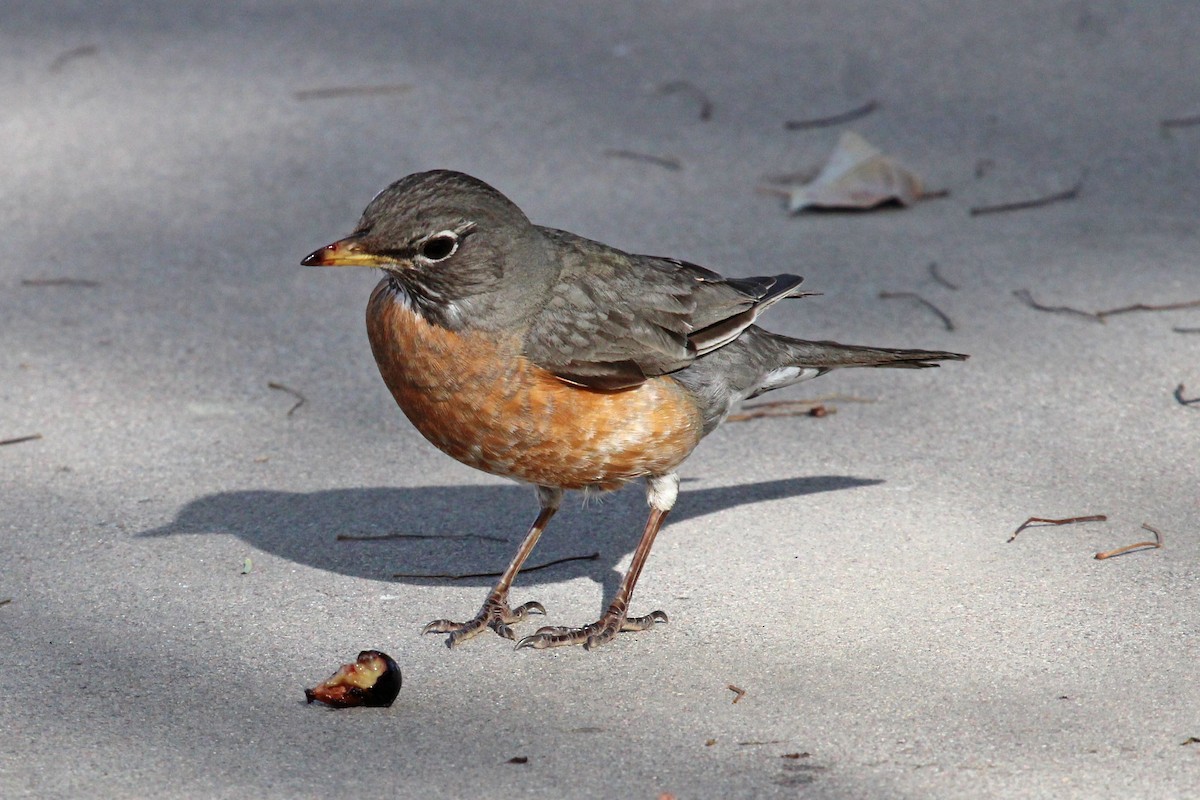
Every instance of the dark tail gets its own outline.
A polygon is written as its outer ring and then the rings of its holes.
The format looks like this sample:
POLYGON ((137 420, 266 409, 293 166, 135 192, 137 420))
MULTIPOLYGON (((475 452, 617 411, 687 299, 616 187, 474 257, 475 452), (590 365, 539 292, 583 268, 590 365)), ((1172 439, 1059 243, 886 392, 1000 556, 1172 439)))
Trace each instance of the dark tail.
POLYGON ((736 403, 776 389, 816 377, 838 368, 863 367, 925 368, 938 366, 938 361, 967 359, 966 355, 953 352, 865 347, 826 341, 805 341, 771 333, 752 325, 730 343, 705 355, 672 376, 690 390, 700 404, 706 434, 718 426, 736 403))
POLYGON ((819 369, 823 372, 838 368, 862 367, 925 368, 940 366, 935 362, 949 360, 965 360, 968 355, 944 351, 880 348, 843 344, 827 341, 808 341, 779 336, 774 336, 780 343, 786 345, 790 364, 819 369))

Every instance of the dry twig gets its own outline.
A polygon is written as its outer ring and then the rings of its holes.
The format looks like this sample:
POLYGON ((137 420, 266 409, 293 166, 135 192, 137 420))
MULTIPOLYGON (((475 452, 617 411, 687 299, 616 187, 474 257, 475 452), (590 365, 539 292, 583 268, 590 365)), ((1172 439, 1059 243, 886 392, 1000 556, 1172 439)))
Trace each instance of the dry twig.
POLYGON ((1193 115, 1183 117, 1171 118, 1160 120, 1159 124, 1162 129, 1167 129, 1185 127, 1190 127, 1200 125, 1200 115, 1193 115))
MULTIPOLYGON (((392 578, 418 578, 460 580, 464 579, 501 577, 504 572, 486 572, 479 573, 394 573, 392 578)), ((529 567, 525 567, 520 570, 522 574, 544 569, 564 563, 576 561, 595 560, 599 559, 599 552, 588 555, 575 556, 558 559, 529 567)))
POLYGON ((955 291, 959 290, 959 286, 951 282, 941 275, 939 269, 939 264, 935 261, 931 261, 928 268, 931 278, 936 282, 948 289, 955 291))
POLYGON ((388 85, 332 87, 296 91, 294 95, 297 100, 302 101, 337 98, 351 96, 371 96, 392 95, 408 92, 413 88, 411 84, 392 84, 388 85))
POLYGON ((727 687, 730 691, 734 692, 735 696, 732 701, 733 705, 737 703, 747 694, 747 691, 730 683, 727 687))
POLYGON ((851 110, 830 116, 800 120, 791 120, 785 121, 784 126, 786 130, 805 130, 824 127, 828 127, 856 120, 873 112, 880 107, 880 103, 874 99, 864 104, 851 110))
POLYGON ((307 402, 306 398, 302 394, 295 390, 282 384, 275 382, 269 382, 267 385, 270 389, 282 391, 296 398, 297 402, 287 411, 286 416, 291 417, 293 413, 307 402))
POLYGON ((1041 304, 1034 300, 1030 291, 1026 289, 1014 290, 1013 294, 1025 303, 1036 310, 1054 313, 1068 313, 1092 319, 1102 323, 1106 322, 1108 317, 1135 312, 1162 312, 1188 309, 1200 307, 1200 300, 1187 301, 1176 303, 1154 305, 1142 303, 1136 303, 1124 306, 1092 312, 1069 306, 1048 306, 1041 304))
POLYGON ((1094 312, 1096 316, 1103 322, 1107 317, 1122 314, 1141 311, 1160 312, 1187 309, 1200 307, 1200 300, 1194 300, 1177 303, 1157 305, 1138 303, 1116 308, 1094 312))
POLYGON ((3 440, 0 440, 0 446, 12 445, 42 439, 42 434, 38 433, 35 434, 16 437, 3 440))
POLYGON ((682 170, 682 163, 675 157, 663 157, 627 150, 609 149, 604 151, 605 156, 639 161, 656 165, 672 171, 682 170))
POLYGON ((1033 297, 1030 291, 1026 289, 1013 290, 1013 295, 1032 308, 1036 310, 1053 313, 1068 313, 1086 317, 1092 319, 1099 319, 1095 313, 1067 306, 1048 306, 1038 303, 1033 297))
POLYGON ((1200 404, 1200 397, 1192 398, 1188 399, 1183 396, 1186 387, 1181 383, 1174 390, 1173 395, 1178 403, 1185 406, 1190 406, 1200 404))
POLYGON ((93 288, 101 286, 100 282, 88 279, 65 277, 58 278, 38 278, 22 279, 21 285, 29 287, 70 287, 93 288))
POLYGON ((677 80, 661 85, 657 90, 659 94, 668 95, 683 92, 696 100, 699 104, 699 119, 704 122, 711 119, 713 112, 713 104, 706 94, 699 87, 687 80, 677 80))
POLYGON ((832 401, 867 403, 876 402, 871 399, 851 396, 834 395, 825 397, 802 400, 790 400, 768 401, 744 405, 742 411, 728 416, 726 421, 741 422, 760 418, 805 416, 822 417, 838 412, 836 407, 824 405, 832 401))
POLYGON ((98 51, 98 47, 94 45, 81 45, 65 51, 57 56, 51 63, 48 68, 50 72, 59 72, 70 62, 79 58, 95 55, 98 51))
POLYGON ((1096 553, 1094 557, 1097 560, 1103 560, 1138 550, 1147 549, 1158 549, 1162 547, 1162 536, 1160 531, 1144 522, 1141 527, 1145 530, 1153 533, 1155 537, 1153 541, 1144 541, 1111 550, 1096 553))
POLYGON ((1006 542, 1013 542, 1021 532, 1027 528, 1035 525, 1042 526, 1057 526, 1088 522, 1100 522, 1108 520, 1106 515, 1101 514, 1058 519, 1030 517, 1018 527, 1006 542))
POLYGON ((988 214, 1030 209, 1042 207, 1056 203, 1075 199, 1081 191, 1083 184, 1082 177, 1075 185, 1068 189, 1063 191, 1035 199, 991 205, 973 207, 969 209, 970 216, 976 216, 988 214))
POLYGON ((917 293, 913 292, 904 291, 902 292, 880 292, 878 296, 882 299, 912 299, 922 304, 940 318, 946 330, 951 331, 955 330, 955 326, 950 318, 934 304, 917 293))

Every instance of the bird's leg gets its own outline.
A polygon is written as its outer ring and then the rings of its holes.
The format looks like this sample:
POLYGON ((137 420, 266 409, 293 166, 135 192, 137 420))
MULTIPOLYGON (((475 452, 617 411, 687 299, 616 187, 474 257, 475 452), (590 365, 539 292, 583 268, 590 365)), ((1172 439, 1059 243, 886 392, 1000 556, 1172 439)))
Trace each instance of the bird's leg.
POLYGON ((581 644, 588 650, 609 641, 619 632, 646 630, 655 624, 668 622, 667 616, 661 609, 640 617, 628 617, 627 612, 635 586, 653 545, 656 536, 677 497, 679 479, 675 473, 649 477, 647 495, 651 510, 640 541, 635 551, 629 568, 618 590, 604 615, 597 621, 579 628, 547 626, 517 642, 517 648, 528 647, 538 649, 581 644))
POLYGON ((422 633, 448 633, 447 646, 452 648, 489 628, 505 638, 516 639, 510 625, 524 620, 531 613, 545 614, 545 609, 540 603, 533 601, 527 602, 514 609, 509 608, 508 595, 512 582, 537 542, 542 532, 561 504, 562 489, 538 486, 537 490, 541 509, 514 557, 474 618, 464 623, 441 619, 430 622, 423 628, 422 633))

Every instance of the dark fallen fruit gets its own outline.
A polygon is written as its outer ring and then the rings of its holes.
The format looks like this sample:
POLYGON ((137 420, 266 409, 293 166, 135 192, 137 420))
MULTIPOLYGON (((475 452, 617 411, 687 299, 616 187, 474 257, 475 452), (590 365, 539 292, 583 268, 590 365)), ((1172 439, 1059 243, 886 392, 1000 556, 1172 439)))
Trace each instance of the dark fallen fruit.
POLYGON ((366 650, 359 653, 356 662, 344 665, 324 683, 312 689, 305 689, 307 702, 319 701, 335 708, 344 708, 357 706, 380 707, 390 707, 400 691, 402 680, 400 668, 390 656, 380 651, 366 650))

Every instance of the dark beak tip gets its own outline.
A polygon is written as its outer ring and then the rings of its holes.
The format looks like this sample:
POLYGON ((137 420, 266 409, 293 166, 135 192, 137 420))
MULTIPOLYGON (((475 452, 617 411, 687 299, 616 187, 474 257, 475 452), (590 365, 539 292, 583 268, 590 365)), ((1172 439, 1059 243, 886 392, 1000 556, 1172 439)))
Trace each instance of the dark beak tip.
POLYGON ((323 248, 309 254, 300 262, 302 266, 322 266, 324 262, 323 256, 324 252, 327 248, 323 248))

